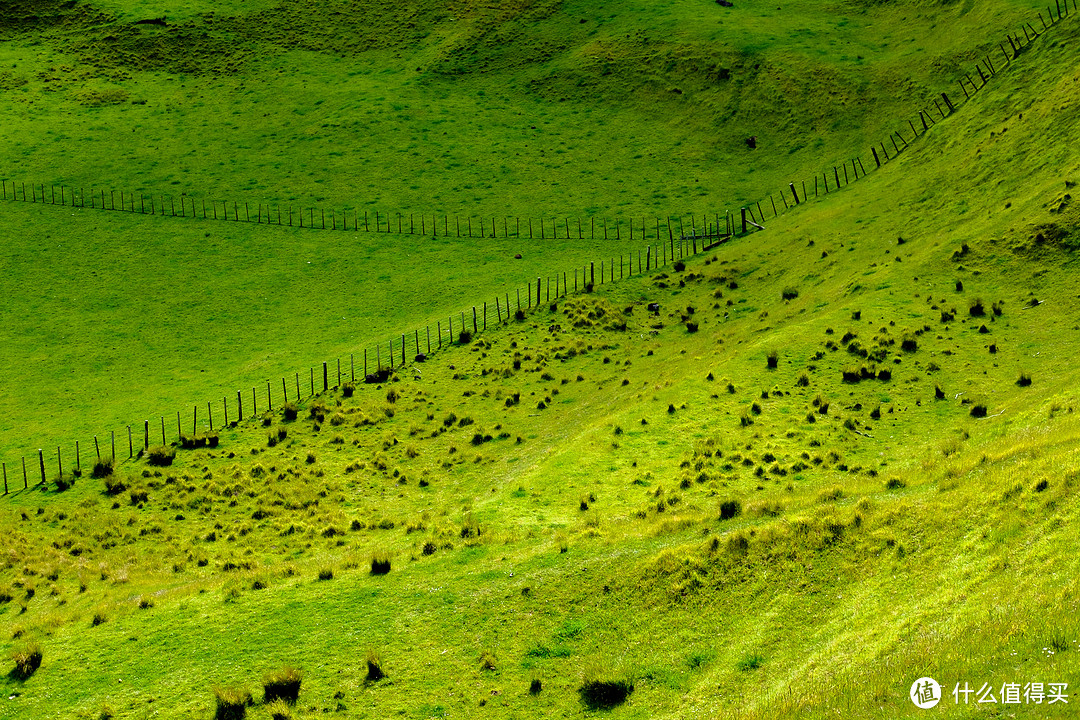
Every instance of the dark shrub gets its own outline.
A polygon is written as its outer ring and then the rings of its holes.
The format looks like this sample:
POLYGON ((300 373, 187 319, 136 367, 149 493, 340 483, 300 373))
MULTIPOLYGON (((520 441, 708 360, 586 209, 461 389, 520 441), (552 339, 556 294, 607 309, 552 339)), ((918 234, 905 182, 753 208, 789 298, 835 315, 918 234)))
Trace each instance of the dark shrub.
POLYGON ((633 682, 627 679, 611 680, 606 680, 591 678, 585 681, 579 689, 579 694, 584 705, 591 710, 605 710, 613 708, 623 703, 634 690, 633 682))
POLYGON ((297 669, 290 666, 286 666, 277 672, 269 674, 263 678, 264 702, 269 703, 279 699, 291 704, 297 702, 302 680, 301 674, 297 669))
POLYGON ((253 705, 253 699, 250 692, 236 688, 216 688, 214 692, 216 704, 215 720, 244 720, 247 708, 253 705))
POLYGON ((778 353, 775 351, 770 351, 767 355, 767 365, 769 369, 773 369, 777 368, 778 360, 778 353))
POLYGON ((318 576, 319 581, 327 581, 333 579, 334 575, 332 568, 324 568, 319 571, 318 576))
POLYGON ((12 656, 15 663, 15 667, 11 674, 15 679, 20 681, 28 679, 40 666, 43 655, 40 646, 35 643, 28 643, 15 651, 12 656))
POLYGON ((741 514, 742 510, 741 503, 737 500, 725 500, 720 505, 720 519, 725 520, 733 518, 741 514))
POLYGON ((95 627, 105 623, 107 619, 106 615, 102 612, 98 611, 93 615, 91 623, 93 627, 95 627))
POLYGON ((689 333, 694 333, 698 331, 699 325, 697 322, 686 322, 686 328, 689 333))
POLYGON ((289 402, 284 405, 282 410, 284 419, 287 421, 294 421, 298 416, 298 407, 294 402, 289 402))
POLYGON ((891 380, 892 376, 890 369, 880 369, 877 374, 877 379, 882 381, 886 381, 891 380))
POLYGON ((935 399, 940 400, 945 399, 945 392, 941 389, 939 385, 935 385, 935 399))
POLYGON ((380 656, 376 653, 369 650, 366 656, 367 673, 365 678, 367 682, 376 682, 386 677, 380 656))
POLYGON ((343 384, 341 389, 343 396, 347 398, 352 397, 355 391, 355 384, 351 381, 343 384))
POLYGON ((520 321, 525 319, 525 314, 523 310, 522 309, 518 309, 515 313, 515 319, 520 321))
POLYGON ((472 333, 467 330, 462 330, 459 334, 458 342, 462 345, 468 344, 472 339, 472 333))
POLYGON ((673 269, 678 272, 681 272, 685 270, 685 263, 681 260, 677 260, 673 265, 673 269))
POLYGON ((898 478, 892 478, 887 481, 885 486, 887 490, 892 490, 901 489, 906 487, 906 483, 902 480, 898 478))
POLYGON ((384 575, 389 573, 391 569, 391 559, 388 553, 381 552, 373 554, 371 561, 371 566, 370 571, 372 575, 384 575))
POLYGON ((981 298, 976 298, 970 303, 969 310, 969 314, 974 317, 981 317, 985 315, 985 309, 981 298))
POLYGON ((950 322, 954 320, 954 314, 945 310, 941 310, 940 319, 941 322, 944 323, 950 322))
POLYGON ((901 349, 906 352, 915 352, 918 348, 918 344, 915 337, 910 335, 903 338, 901 344, 901 349))
POLYGON ((962 292, 964 288, 962 281, 958 279, 955 284, 955 288, 957 292, 962 292))
POLYGON ((976 404, 971 408, 970 413, 971 416, 977 418, 982 418, 986 417, 987 413, 987 409, 985 405, 980 404, 976 404))
POLYGON ((782 290, 782 299, 785 300, 795 299, 800 295, 797 289, 793 287, 787 287, 782 290))
POLYGON ((1019 387, 1026 387, 1031 385, 1031 378, 1029 374, 1025 373, 1021 373, 1016 383, 1019 387))
POLYGON ((541 680, 537 678, 533 678, 530 683, 529 692, 532 696, 538 694, 542 691, 542 684, 541 680))
POLYGON ((97 461, 93 468, 91 475, 94 478, 104 478, 112 475, 114 471, 114 468, 112 460, 97 461))
POLYGON ((176 449, 166 446, 158 446, 150 449, 146 455, 148 464, 155 466, 170 466, 174 460, 176 455, 176 449))

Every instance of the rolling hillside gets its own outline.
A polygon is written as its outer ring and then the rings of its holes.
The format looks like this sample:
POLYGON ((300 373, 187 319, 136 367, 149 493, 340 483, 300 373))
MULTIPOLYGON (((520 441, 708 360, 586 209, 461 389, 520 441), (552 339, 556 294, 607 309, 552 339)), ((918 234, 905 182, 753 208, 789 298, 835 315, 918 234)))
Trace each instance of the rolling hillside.
MULTIPOLYGON (((0 510, 5 549, 0 581, 1 650, 11 656, 1 717, 364 717, 974 717, 1072 717, 1079 656, 1074 526, 1077 519, 1078 302, 1073 288, 1080 158, 1075 148, 1078 28, 1066 17, 966 104, 879 172, 675 264, 551 300, 374 383, 338 387, 186 441, 91 475, 87 451, 81 476, 9 494, 0 510), (289 666, 302 677, 296 703, 266 702, 265 680, 289 666), (942 684, 939 707, 921 712, 908 697, 913 681, 924 676, 942 684), (1004 702, 1010 684, 1043 683, 1044 701, 1004 702), (999 702, 977 703, 984 683, 999 702)), ((465 58, 495 75, 512 61, 499 45, 576 14, 565 5, 516 7, 500 31, 479 32, 489 8, 453 8, 454 17, 474 18, 467 54, 421 6, 410 21, 432 49, 427 72, 448 74, 465 58)), ((941 53, 957 38, 944 27, 962 5, 851 6, 853 15, 892 18, 878 33, 901 32, 903 12, 927 14, 941 24, 941 53)), ((378 52, 405 52, 390 39, 378 52)))

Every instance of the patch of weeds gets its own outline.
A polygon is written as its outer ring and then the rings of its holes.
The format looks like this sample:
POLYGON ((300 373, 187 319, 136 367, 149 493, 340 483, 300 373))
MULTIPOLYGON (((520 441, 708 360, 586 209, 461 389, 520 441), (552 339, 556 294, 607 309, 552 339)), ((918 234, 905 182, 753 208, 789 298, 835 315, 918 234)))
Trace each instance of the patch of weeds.
POLYGON ((759 668, 763 664, 764 659, 760 654, 754 653, 743 654, 745 655, 736 662, 735 668, 740 671, 747 672, 759 668))

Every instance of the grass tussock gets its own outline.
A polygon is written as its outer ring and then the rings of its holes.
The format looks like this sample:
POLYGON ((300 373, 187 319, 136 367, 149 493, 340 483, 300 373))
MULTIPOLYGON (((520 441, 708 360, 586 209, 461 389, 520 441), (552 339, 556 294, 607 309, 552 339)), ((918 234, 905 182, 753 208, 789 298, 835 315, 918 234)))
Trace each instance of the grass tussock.
POLYGON ((175 448, 164 446, 157 446, 152 448, 148 451, 146 456, 148 465, 163 467, 171 466, 176 456, 176 452, 175 448))
POLYGON ((43 654, 39 645, 35 642, 29 642, 22 645, 13 651, 12 656, 15 666, 11 674, 14 679, 23 681, 31 677, 37 670, 40 666, 43 658, 43 654))
POLYGON ((583 705, 588 709, 593 711, 602 710, 609 710, 623 704, 634 690, 634 681, 632 677, 626 676, 615 676, 593 670, 587 674, 578 690, 583 705))
POLYGON ((215 706, 215 720, 245 720, 248 707, 253 707, 254 703, 251 693, 243 689, 234 687, 220 688, 214 688, 215 706))
POLYGON ((95 463, 91 473, 91 477, 97 479, 105 478, 113 475, 114 471, 114 465, 112 460, 103 460, 95 463))
POLYGON ((368 650, 366 654, 366 672, 365 681, 370 683, 377 682, 386 677, 386 674, 381 657, 379 654, 372 650, 368 650))
POLYGON ((280 670, 269 674, 263 678, 264 702, 269 703, 279 699, 291 704, 296 703, 301 688, 302 676, 299 670, 291 666, 285 666, 280 670))
POLYGON ((370 573, 373 575, 387 575, 391 570, 391 558, 389 553, 380 551, 373 554, 370 564, 370 573))

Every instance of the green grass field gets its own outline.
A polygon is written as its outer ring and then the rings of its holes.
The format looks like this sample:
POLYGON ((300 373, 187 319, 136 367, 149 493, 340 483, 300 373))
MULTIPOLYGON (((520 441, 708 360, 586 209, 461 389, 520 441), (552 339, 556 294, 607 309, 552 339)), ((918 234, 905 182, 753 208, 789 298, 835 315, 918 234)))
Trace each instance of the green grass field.
MULTIPOLYGON (((374 213, 484 218, 568 217, 625 224, 632 219, 720 214, 859 154, 869 163, 868 148, 943 89, 959 96, 958 74, 1031 13, 1032 5, 926 7, 817 3, 778 11, 682 2, 632 7, 533 3, 503 6, 369 5, 360 13, 345 3, 75 4, 42 1, 5 10, 0 22, 0 109, 4 114, 0 174, 21 183, 128 193, 283 207, 326 207, 374 213), (167 27, 131 23, 165 15, 167 27), (752 134, 760 139, 754 152, 743 141, 752 134)), ((358 351, 544 276, 638 247, 608 243, 450 244, 355 234, 313 238, 276 228, 167 221, 3 204, 8 236, 1 266, 16 295, 0 315, 9 390, 3 397, 0 451, 12 464, 44 447, 65 446, 249 388, 358 351), (312 278, 307 262, 334 266, 330 273, 312 278), (449 268, 436 284, 431 267, 449 268)))
MULTIPOLYGON (((88 448, 81 476, 9 494, 0 513, 5 548, 0 576, 0 654, 9 658, 0 717, 744 717, 1071 717, 1078 669, 1076 514, 1078 302, 1070 283, 1078 231, 1072 193, 1080 175, 1071 124, 1080 90, 1075 75, 1077 29, 1070 18, 1050 30, 967 104, 877 173, 673 266, 556 300, 374 385, 335 388, 302 401, 293 420, 280 407, 218 432, 216 447, 159 450, 172 464, 124 460, 104 478, 91 478, 88 448), (1065 703, 957 704, 951 692, 958 684, 1069 683, 1065 703), (290 665, 303 677, 295 703, 264 702, 264 678, 290 665), (913 681, 925 675, 942 683, 942 704, 920 712, 907 697, 913 681), (215 701, 251 692, 246 710, 215 701)), ((451 242, 92 213, 101 230, 75 235, 69 210, 11 202, 2 206, 13 229, 6 273, 36 267, 37 284, 12 290, 3 325, 37 371, 7 378, 5 421, 45 436, 75 422, 109 422, 133 402, 180 401, 186 391, 224 394, 221 376, 270 377, 454 311, 554 266, 571 268, 609 249, 563 242, 523 251, 511 241, 451 242), (78 287, 54 280, 78 267, 78 287), (58 243, 16 244, 43 232, 58 243), (455 257, 489 253, 458 268, 455 257)), ((485 63, 486 74, 526 73, 495 51, 520 36, 566 37, 585 9, 523 5, 495 24, 489 8, 453 7, 488 42, 449 46, 450 25, 426 6, 401 10, 435 61, 485 63)), ((889 48, 880 61, 943 72, 902 42, 918 12, 936 25, 926 45, 961 59, 962 27, 991 35, 1013 16, 949 5, 843 6, 889 48)), ((650 8, 653 31, 672 30, 707 44, 712 30, 692 21, 714 5, 650 8)), ((779 14, 758 51, 767 57, 797 18, 779 14)), ((810 57, 829 41, 810 36, 785 51, 810 57)), ((609 40, 633 21, 629 10, 606 25, 609 40)), ((837 23, 836 5, 804 10, 837 23)), ((759 194, 751 177, 739 181, 746 198, 759 194)), ((610 199, 584 212, 619 213, 610 199)), ((194 22, 205 8, 192 3, 182 11, 194 22)), ((556 53, 548 64, 584 67, 556 53)), ((824 142, 848 142, 837 127, 824 142)))

